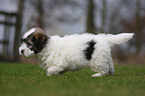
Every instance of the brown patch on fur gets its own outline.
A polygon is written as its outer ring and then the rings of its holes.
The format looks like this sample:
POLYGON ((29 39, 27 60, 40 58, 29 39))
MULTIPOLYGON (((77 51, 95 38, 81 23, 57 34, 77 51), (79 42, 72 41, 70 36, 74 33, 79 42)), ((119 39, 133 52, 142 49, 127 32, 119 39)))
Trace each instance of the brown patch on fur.
POLYGON ((45 46, 49 38, 43 30, 39 28, 37 28, 34 33, 27 37, 26 43, 29 47, 30 44, 31 48, 30 49, 34 51, 36 54, 40 52, 45 46))
POLYGON ((49 38, 46 34, 47 33, 44 33, 42 29, 39 28, 37 29, 36 30, 32 36, 33 48, 33 49, 36 54, 42 50, 45 46, 49 38))
POLYGON ((33 40, 35 37, 35 41, 39 42, 44 43, 48 36, 47 37, 46 33, 44 33, 42 29, 38 28, 38 30, 37 28, 33 35, 33 39, 32 37, 33 40))

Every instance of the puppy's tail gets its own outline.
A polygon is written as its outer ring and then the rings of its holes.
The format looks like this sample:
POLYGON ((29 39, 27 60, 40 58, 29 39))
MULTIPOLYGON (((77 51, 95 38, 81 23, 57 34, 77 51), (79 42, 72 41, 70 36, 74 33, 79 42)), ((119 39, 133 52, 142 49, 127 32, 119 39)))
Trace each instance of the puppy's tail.
POLYGON ((107 36, 106 40, 107 38, 107 43, 111 46, 121 44, 128 41, 128 40, 132 39, 132 38, 134 34, 135 33, 122 33, 117 35, 113 35, 107 36))

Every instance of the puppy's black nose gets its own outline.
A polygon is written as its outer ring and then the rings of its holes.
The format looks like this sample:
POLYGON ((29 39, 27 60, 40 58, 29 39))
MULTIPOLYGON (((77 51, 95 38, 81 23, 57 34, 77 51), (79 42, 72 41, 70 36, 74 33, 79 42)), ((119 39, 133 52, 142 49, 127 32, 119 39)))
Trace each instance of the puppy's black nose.
POLYGON ((24 52, 24 50, 21 50, 22 55, 24 52))

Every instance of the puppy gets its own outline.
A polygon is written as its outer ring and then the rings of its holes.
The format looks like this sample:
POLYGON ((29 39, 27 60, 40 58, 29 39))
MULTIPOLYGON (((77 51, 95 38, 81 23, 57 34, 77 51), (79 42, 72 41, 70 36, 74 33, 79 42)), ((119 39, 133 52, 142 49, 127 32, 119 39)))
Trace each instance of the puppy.
POLYGON ((39 63, 40 67, 41 67, 47 71, 47 75, 50 76, 54 74, 62 74, 68 71, 78 70, 84 68, 88 67, 93 71, 97 73, 91 76, 96 77, 104 76, 109 73, 110 75, 114 75, 114 66, 112 61, 111 52, 111 47, 114 45, 123 43, 129 40, 133 37, 134 33, 123 33, 116 35, 114 35, 108 34, 109 35, 103 34, 96 35, 84 33, 86 34, 81 34, 67 35, 63 37, 55 36, 47 36, 45 32, 42 29, 38 28, 32 28, 32 29, 25 33, 22 38, 21 41, 21 46, 19 47, 19 51, 20 55, 24 55, 26 57, 36 57, 39 63))

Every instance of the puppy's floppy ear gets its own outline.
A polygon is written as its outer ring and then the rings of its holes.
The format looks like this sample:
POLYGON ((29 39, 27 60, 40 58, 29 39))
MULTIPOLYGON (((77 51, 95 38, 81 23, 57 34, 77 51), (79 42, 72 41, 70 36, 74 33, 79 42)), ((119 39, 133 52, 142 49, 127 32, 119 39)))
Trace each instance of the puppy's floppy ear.
POLYGON ((32 37, 33 47, 35 53, 37 54, 39 52, 43 49, 43 46, 44 48, 49 38, 46 34, 47 33, 44 33, 42 29, 38 28, 35 32, 32 37))

